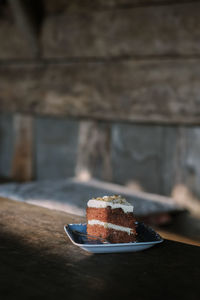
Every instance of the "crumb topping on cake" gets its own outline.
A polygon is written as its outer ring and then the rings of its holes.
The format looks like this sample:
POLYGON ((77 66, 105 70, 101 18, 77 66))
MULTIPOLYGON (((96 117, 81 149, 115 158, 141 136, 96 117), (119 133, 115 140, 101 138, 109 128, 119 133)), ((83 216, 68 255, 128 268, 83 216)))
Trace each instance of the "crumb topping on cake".
POLYGON ((117 208, 121 208, 125 213, 132 212, 133 212, 133 205, 127 202, 127 200, 120 195, 114 195, 110 196, 105 196, 101 197, 93 198, 89 200, 87 205, 88 207, 101 208, 105 208, 109 206, 113 209, 117 208))
POLYGON ((130 205, 132 204, 128 203, 126 199, 120 195, 114 195, 110 196, 106 196, 94 198, 91 199, 94 200, 101 201, 110 202, 117 203, 126 205, 130 205))

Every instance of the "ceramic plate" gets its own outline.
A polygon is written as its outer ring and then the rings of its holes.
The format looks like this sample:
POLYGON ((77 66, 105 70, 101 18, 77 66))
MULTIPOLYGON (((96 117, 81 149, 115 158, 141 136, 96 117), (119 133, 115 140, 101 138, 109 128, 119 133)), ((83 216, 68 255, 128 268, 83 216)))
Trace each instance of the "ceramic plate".
POLYGON ((140 222, 136 222, 137 230, 137 241, 132 243, 120 243, 114 244, 108 243, 104 244, 99 240, 93 241, 87 238, 86 229, 86 224, 69 224, 63 227, 66 233, 73 244, 81 248, 86 251, 94 253, 106 253, 127 252, 131 252, 142 251, 162 242, 163 240, 153 229, 146 225, 140 222), (81 235, 75 233, 77 232, 81 235))

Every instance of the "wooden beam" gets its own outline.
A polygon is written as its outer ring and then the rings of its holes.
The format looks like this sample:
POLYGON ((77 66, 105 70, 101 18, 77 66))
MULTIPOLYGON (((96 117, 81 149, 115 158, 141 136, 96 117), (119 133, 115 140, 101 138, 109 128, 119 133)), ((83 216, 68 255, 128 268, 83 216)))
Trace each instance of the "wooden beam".
POLYGON ((117 57, 122 56, 141 57, 148 56, 152 57, 161 56, 182 56, 200 55, 199 41, 200 21, 199 15, 200 7, 200 3, 194 3, 190 3, 171 5, 165 5, 153 7, 142 7, 101 11, 95 10, 76 11, 57 14, 50 14, 44 19, 41 37, 41 46, 43 50, 44 57, 48 58, 89 57, 117 57))
POLYGON ((0 19, 0 59, 1 61, 5 60, 14 59, 30 59, 34 56, 30 50, 30 47, 24 35, 19 29, 13 21, 13 18, 12 13, 7 4, 7 15, 3 16, 1 14, 0 19))
POLYGON ((111 141, 110 136, 110 125, 102 124, 96 121, 80 121, 79 136, 78 155, 77 160, 76 173, 76 177, 83 181, 89 179, 93 177, 100 177, 102 180, 111 181, 112 177, 111 156, 110 145, 111 141))
POLYGON ((17 112, 42 115, 63 116, 115 121, 124 121, 150 123, 177 124, 200 124, 200 88, 199 81, 200 75, 199 60, 172 60, 160 61, 157 60, 153 61, 141 61, 137 62, 131 61, 103 63, 80 63, 60 65, 46 65, 42 64, 34 65, 26 65, 0 66, 0 112, 17 112))
POLYGON ((16 181, 29 181, 34 178, 33 177, 33 120, 32 116, 16 114, 18 115, 14 115, 14 124, 13 122, 15 136, 14 151, 12 165, 12 172, 11 177, 16 181))
POLYGON ((25 5, 25 2, 21 0, 8 0, 14 16, 17 25, 19 30, 23 34, 29 45, 29 51, 31 51, 34 57, 38 57, 40 52, 37 35, 37 31, 36 26, 32 18, 25 5))
POLYGON ((124 8, 124 9, 128 8, 128 9, 136 7, 145 6, 171 5, 188 3, 189 2, 197 2, 200 0, 92 0, 94 1, 88 0, 70 0, 66 1, 60 0, 54 1, 56 0, 43 0, 44 5, 46 13, 57 13, 67 11, 100 10, 104 10, 124 8))

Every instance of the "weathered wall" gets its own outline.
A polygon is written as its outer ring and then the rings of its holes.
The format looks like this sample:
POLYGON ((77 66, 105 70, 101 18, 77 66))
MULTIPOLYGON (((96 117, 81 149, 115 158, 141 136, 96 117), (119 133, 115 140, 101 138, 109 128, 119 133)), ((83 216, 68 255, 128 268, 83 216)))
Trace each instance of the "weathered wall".
POLYGON ((126 9, 115 8, 107 10, 89 9, 81 10, 81 4, 77 10, 67 10, 62 14, 52 14, 46 17, 43 24, 41 39, 42 48, 44 57, 52 58, 53 57, 59 58, 78 57, 107 57, 130 56, 150 56, 199 54, 199 41, 198 43, 200 21, 199 16, 200 3, 181 3, 181 1, 174 1, 174 5, 168 5, 134 7, 126 9))
MULTIPOLYGON (((135 189, 165 195, 173 195, 178 198, 183 196, 186 206, 191 199, 196 203, 197 199, 200 195, 199 181, 200 175, 199 171, 200 167, 199 155, 200 151, 200 128, 196 127, 174 126, 140 125, 115 122, 116 123, 103 123, 100 125, 103 129, 110 125, 110 146, 109 150, 111 155, 111 174, 110 181, 126 185, 135 189)), ((59 119, 51 118, 42 118, 40 117, 35 119, 34 132, 34 147, 35 151, 34 162, 34 179, 54 179, 72 177, 76 175, 78 160, 78 145, 80 137, 79 132, 85 121, 59 119)), ((11 115, 4 115, 0 114, 0 131, 1 135, 0 154, 0 175, 6 177, 10 177, 11 169, 13 142, 13 119, 11 115)), ((98 178, 105 180, 105 175, 100 156, 94 154, 94 170, 89 168, 88 171, 92 171, 92 175, 98 178)), ((87 141, 94 139, 93 130, 91 130, 87 141)), ((95 144, 93 144, 93 151, 97 151, 95 144)), ((94 132, 96 135, 96 128, 94 132)), ((85 146, 81 148, 83 150, 85 146)))
MULTIPOLYGON (((199 43, 200 37, 199 1, 167 1, 163 0, 137 1, 106 1, 102 0, 88 1, 63 1, 43 1, 43 12, 41 17, 40 10, 25 14, 13 5, 13 1, 9 1, 11 8, 7 5, 1 5, 2 11, 0 21, 0 111, 22 112, 32 114, 90 118, 101 120, 115 120, 150 123, 185 124, 200 124, 200 89, 199 80, 200 76, 199 63, 200 47, 199 43), (34 24, 41 18, 38 26, 34 24)), ((32 5, 30 1, 24 2, 32 5)), ((20 4, 20 0, 14 2, 20 4)))
POLYGON ((33 178, 42 179, 74 176, 82 172, 84 176, 92 176, 124 184, 151 192, 182 197, 187 201, 193 199, 196 204, 200 195, 199 183, 200 117, 200 21, 199 15, 200 1, 178 0, 70 0, 16 1, 14 6, 12 1, 1 1, 0 6, 0 110, 1 114, 0 127, 0 172, 2 176, 12 177, 16 174, 26 174, 26 167, 30 163, 24 161, 23 153, 13 151, 16 147, 13 136, 17 129, 19 148, 23 146, 23 137, 27 135, 23 122, 34 125, 31 137, 34 147, 33 152, 27 151, 26 155, 33 155, 31 169, 33 173, 21 178, 33 178), (18 127, 13 120, 15 113, 18 113, 18 127), (26 6, 21 6, 22 1, 26 6), (26 115, 20 118, 20 114, 26 115))
POLYGON ((132 60, 121 62, 83 63, 65 64, 59 65, 55 64, 45 65, 41 63, 35 64, 16 64, 0 66, 0 92, 1 90, 0 100, 1 104, 0 111, 7 111, 39 114, 44 115, 79 117, 86 117, 94 119, 130 121, 147 123, 200 124, 200 86, 199 84, 200 72, 199 64, 197 59, 185 60, 181 59, 176 61, 168 60, 164 60, 136 61, 132 60))
POLYGON ((35 124, 35 153, 36 157, 35 162, 35 179, 52 179, 65 178, 75 176, 75 170, 77 157, 78 145, 78 128, 79 122, 77 121, 47 118, 37 118, 35 124))
POLYGON ((11 115, 2 115, 1 113, 0 118, 0 177, 8 177, 8 179, 11 175, 11 167, 13 152, 14 141, 13 136, 14 138, 12 123, 13 119, 11 115))

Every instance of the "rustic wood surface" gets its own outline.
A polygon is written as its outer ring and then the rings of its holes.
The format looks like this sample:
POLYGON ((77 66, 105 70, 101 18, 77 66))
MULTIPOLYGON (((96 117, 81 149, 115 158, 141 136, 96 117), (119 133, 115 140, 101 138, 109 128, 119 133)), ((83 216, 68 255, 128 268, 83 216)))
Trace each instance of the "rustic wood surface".
MULTIPOLYGON (((1 60, 20 59, 29 59, 34 57, 33 53, 34 52, 30 50, 30 47, 25 35, 24 34, 15 23, 12 10, 10 6, 7 1, 1 1, 0 6, 0 58, 1 60)), ((16 1, 11 1, 14 6, 16 1)))
POLYGON ((38 6, 38 15, 30 14, 33 9, 31 3, 25 5, 30 5, 27 10, 20 4, 24 1, 15 1, 17 5, 10 1, 10 7, 4 3, 1 15, 0 25, 0 39, 2 42, 0 46, 0 59, 29 59, 39 55, 42 57, 60 58, 73 57, 93 57, 98 58, 102 57, 129 56, 147 56, 146 58, 158 56, 192 56, 199 55, 199 46, 198 42, 200 25, 198 15, 200 5, 197 0, 189 1, 190 0, 177 1, 173 0, 133 1, 101 1, 61 1, 45 1, 44 8, 38 6), (33 26, 41 17, 43 13, 42 27, 33 26), (39 33, 40 31, 40 46, 38 42, 39 33))
MULTIPOLYGON (((0 111, 17 112, 61 116, 78 117, 105 120, 176 124, 200 124, 199 93, 199 13, 200 3, 196 1, 167 1, 163 0, 147 1, 126 1, 116 0, 110 1, 98 0, 93 2, 89 1, 45 1, 43 19, 38 28, 38 36, 30 33, 34 27, 30 26, 29 33, 20 31, 13 19, 12 12, 7 4, 2 4, 4 8, 0 22, 0 57, 0 111), (40 38, 40 49, 36 49, 31 54, 30 43, 37 45, 37 37, 40 38), (40 58, 34 60, 34 53, 41 51, 40 58)), ((26 13, 25 18, 28 23, 32 24, 26 13)))
POLYGON ((86 180, 100 176, 104 181, 112 181, 112 176, 111 153, 111 126, 108 124, 102 124, 102 122, 90 121, 80 121, 79 133, 78 152, 77 158, 76 173, 76 177, 81 179, 86 180))
POLYGON ((136 62, 132 60, 120 62, 100 63, 52 64, 45 64, 41 63, 37 64, 20 65, 16 64, 11 66, 0 65, 0 70, 0 111, 20 112, 27 113, 60 116, 83 117, 88 117, 95 119, 142 122, 167 123, 200 124, 199 77, 200 79, 200 72, 198 60, 178 61, 171 60, 163 61, 156 60, 152 61, 140 61, 136 62), (10 84, 12 81, 12 89, 10 84))
POLYGON ((48 299, 60 299, 66 296, 70 299, 110 299, 114 297, 134 297, 138 299, 161 299, 164 293, 166 299, 199 299, 200 287, 199 288, 200 265, 199 257, 200 248, 185 244, 167 240, 162 244, 143 252, 122 254, 94 255, 85 252, 72 244, 63 232, 63 225, 70 222, 79 222, 84 220, 75 216, 5 199, 0 199, 0 237, 1 241, 0 252, 0 259, 1 263, 0 274, 1 283, 0 287, 1 299, 34 299, 40 297, 44 297, 48 299))
POLYGON ((29 181, 34 178, 33 177, 33 162, 34 164, 33 157, 33 117, 28 115, 15 114, 13 122, 14 128, 14 150, 12 164, 12 168, 11 177, 16 181, 29 181))
POLYGON ((44 20, 41 36, 41 46, 44 57, 53 58, 82 57, 99 57, 140 56, 153 56, 166 55, 170 56, 189 55, 189 56, 199 54, 199 32, 200 26, 199 15, 200 3, 183 3, 175 5, 163 5, 155 7, 141 7, 125 9, 99 10, 90 11, 86 9, 82 12, 80 4, 80 11, 73 11, 57 14, 49 14, 44 20))
POLYGON ((45 10, 49 13, 56 13, 66 11, 70 11, 91 10, 102 10, 100 9, 106 10, 113 9, 126 8, 130 8, 144 6, 170 5, 189 3, 193 2, 197 2, 200 0, 92 0, 94 1, 86 0, 67 0, 69 1, 61 0, 45 0, 43 1, 45 10))
POLYGON ((27 8, 24 4, 24 2, 20 0, 14 0, 16 1, 8 0, 9 4, 17 26, 18 26, 19 32, 23 33, 24 39, 28 41, 29 47, 29 52, 31 52, 33 57, 37 57, 39 54, 39 47, 36 27, 33 20, 32 19, 30 13, 27 8))

